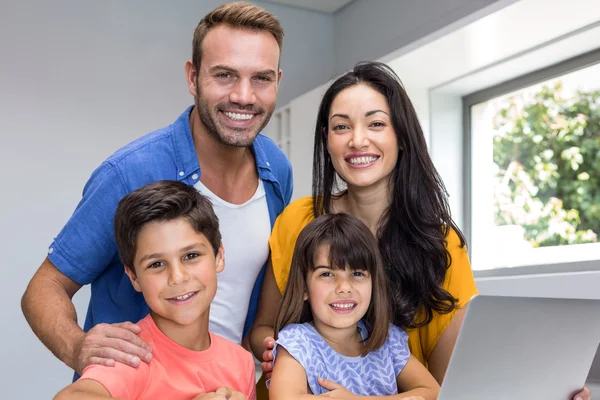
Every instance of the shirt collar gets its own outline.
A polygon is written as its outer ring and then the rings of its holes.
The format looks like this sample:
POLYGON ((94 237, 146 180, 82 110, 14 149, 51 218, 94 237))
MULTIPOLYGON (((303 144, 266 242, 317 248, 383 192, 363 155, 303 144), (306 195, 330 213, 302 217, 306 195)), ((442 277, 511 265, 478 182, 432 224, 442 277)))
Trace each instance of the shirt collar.
MULTIPOLYGON (((190 114, 194 106, 192 105, 187 108, 178 118, 173 125, 174 133, 173 138, 175 150, 177 155, 178 179, 182 180, 194 173, 200 174, 200 167, 194 145, 190 124, 190 114)), ((265 151, 262 141, 264 138, 259 134, 252 144, 252 148, 254 155, 259 177, 264 180, 275 180, 272 174, 271 165, 265 151)))

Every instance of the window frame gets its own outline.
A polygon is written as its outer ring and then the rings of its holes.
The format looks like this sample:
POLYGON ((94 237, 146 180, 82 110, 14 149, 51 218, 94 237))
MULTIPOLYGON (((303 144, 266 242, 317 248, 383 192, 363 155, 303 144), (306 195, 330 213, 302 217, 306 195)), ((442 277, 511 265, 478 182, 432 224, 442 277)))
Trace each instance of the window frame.
MULTIPOLYGON (((471 243, 472 235, 472 196, 473 192, 472 171, 472 141, 471 110, 472 106, 515 91, 595 65, 600 64, 600 48, 593 50, 557 63, 480 90, 462 96, 463 153, 463 229, 467 243, 471 243)), ((526 275, 533 275, 543 273, 557 273, 595 271, 600 270, 600 253, 597 259, 592 260, 556 263, 539 265, 528 265, 512 267, 499 267, 490 269, 474 270, 475 277, 488 277, 526 275)))

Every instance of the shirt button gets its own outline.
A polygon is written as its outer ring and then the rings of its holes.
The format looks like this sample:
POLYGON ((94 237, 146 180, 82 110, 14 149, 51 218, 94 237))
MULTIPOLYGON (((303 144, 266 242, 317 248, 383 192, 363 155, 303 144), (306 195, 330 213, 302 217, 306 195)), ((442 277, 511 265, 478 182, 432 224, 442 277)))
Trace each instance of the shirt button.
POLYGON ((197 174, 193 174, 192 177, 192 179, 196 180, 197 178, 198 180, 198 175, 197 174))
POLYGON ((53 253, 53 249, 51 246, 48 251, 48 254, 52 254, 53 253))
POLYGON ((179 176, 184 176, 184 172, 182 171, 180 171, 179 174, 179 176))

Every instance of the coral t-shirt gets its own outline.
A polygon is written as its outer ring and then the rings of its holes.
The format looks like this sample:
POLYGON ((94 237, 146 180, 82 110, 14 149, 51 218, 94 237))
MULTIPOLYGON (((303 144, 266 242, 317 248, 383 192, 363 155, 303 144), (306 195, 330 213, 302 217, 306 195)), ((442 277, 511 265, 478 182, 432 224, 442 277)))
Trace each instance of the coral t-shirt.
POLYGON ((141 362, 137 369, 118 362, 112 367, 93 365, 88 366, 80 379, 92 379, 103 385, 109 392, 112 397, 123 399, 156 399, 189 400, 202 393, 213 392, 221 386, 228 387, 244 394, 248 400, 255 400, 255 368, 253 358, 250 353, 242 347, 210 332, 211 344, 206 351, 194 351, 179 345, 170 339, 158 329, 150 314, 137 324, 141 327, 140 338, 151 346, 153 358, 149 363, 141 362))

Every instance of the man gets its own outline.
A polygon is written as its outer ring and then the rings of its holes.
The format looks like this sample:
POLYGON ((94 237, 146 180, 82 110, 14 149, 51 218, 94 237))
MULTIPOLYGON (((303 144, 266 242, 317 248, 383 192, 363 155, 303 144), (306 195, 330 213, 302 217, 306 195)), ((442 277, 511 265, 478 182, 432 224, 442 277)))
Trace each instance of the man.
POLYGON ((83 197, 72 216, 48 250, 48 255, 30 282, 22 299, 22 309, 35 334, 59 358, 79 374, 90 364, 114 365, 115 360, 134 366, 151 360, 151 348, 137 336, 141 328, 131 322, 141 320, 149 310, 141 295, 131 287, 118 255, 113 232, 113 218, 119 199, 145 184, 161 180, 177 180, 193 186, 212 200, 221 224, 226 261, 210 316, 210 330, 239 344, 251 326, 255 313, 267 258, 270 230, 277 216, 290 201, 292 189, 292 174, 289 162, 273 142, 258 133, 264 128, 273 112, 281 76, 279 65, 283 35, 279 21, 265 10, 243 1, 220 6, 201 20, 194 33, 192 60, 186 63, 185 70, 189 91, 195 98, 195 105, 189 108, 171 125, 151 133, 120 149, 95 170, 84 189, 83 197), (71 298, 82 286, 92 283, 90 303, 84 329, 80 330, 71 298))

